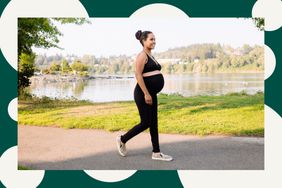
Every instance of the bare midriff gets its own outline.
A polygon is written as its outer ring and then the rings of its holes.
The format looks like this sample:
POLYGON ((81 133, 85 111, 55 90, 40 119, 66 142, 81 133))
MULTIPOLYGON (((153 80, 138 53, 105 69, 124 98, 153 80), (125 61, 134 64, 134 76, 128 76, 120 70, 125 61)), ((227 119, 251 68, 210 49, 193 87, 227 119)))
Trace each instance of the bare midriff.
POLYGON ((144 78, 145 77, 150 76, 158 74, 161 74, 160 70, 155 70, 153 71, 147 72, 142 74, 144 78))

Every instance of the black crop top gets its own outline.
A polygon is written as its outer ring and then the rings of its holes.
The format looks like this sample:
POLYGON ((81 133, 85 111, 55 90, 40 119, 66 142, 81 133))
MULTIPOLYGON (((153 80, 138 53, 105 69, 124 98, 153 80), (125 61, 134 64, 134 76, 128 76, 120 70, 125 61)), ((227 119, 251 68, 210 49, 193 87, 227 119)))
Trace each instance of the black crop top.
POLYGON ((142 73, 148 72, 156 70, 161 70, 161 68, 162 68, 160 64, 155 62, 156 60, 154 61, 146 52, 148 59, 147 63, 145 63, 144 68, 142 73))

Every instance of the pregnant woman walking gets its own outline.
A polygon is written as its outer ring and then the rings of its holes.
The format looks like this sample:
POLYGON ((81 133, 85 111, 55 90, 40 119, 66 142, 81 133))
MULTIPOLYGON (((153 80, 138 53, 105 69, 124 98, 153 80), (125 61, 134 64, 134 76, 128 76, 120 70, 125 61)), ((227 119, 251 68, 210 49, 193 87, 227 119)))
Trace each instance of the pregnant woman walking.
POLYGON ((153 147, 152 154, 152 159, 156 160, 169 161, 173 160, 173 157, 160 152, 158 130, 158 106, 157 95, 162 89, 164 85, 164 78, 161 72, 161 66, 155 59, 151 54, 151 50, 155 47, 155 38, 154 34, 150 31, 144 31, 138 30, 135 35, 135 36, 140 42, 143 47, 143 49, 138 55, 136 59, 136 65, 135 76, 137 80, 137 83, 134 90, 134 100, 137 106, 139 112, 140 118, 140 123, 136 125, 125 134, 123 135, 118 135, 116 139, 118 150, 120 155, 125 156, 127 155, 126 142, 130 139, 150 127, 150 131, 152 146, 153 147))

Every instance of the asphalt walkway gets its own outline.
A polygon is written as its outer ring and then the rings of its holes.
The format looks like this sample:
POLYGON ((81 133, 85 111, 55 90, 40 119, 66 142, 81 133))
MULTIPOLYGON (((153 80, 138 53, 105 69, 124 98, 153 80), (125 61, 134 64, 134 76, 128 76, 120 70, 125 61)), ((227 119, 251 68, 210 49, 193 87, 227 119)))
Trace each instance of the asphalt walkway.
POLYGON ((154 169, 159 170, 164 169, 219 170, 264 170, 264 138, 248 137, 212 136, 201 137, 197 136, 170 134, 159 134, 161 152, 174 156, 174 160, 170 162, 152 160, 151 157, 152 146, 149 132, 143 132, 133 138, 127 142, 128 155, 124 158, 118 154, 115 141, 118 134, 123 133, 123 131, 113 132, 109 132, 104 130, 90 129, 67 129, 51 127, 28 126, 18 125, 18 157, 19 165, 27 166, 33 169, 52 169, 56 170, 71 169, 71 170, 78 169, 93 170, 136 169, 145 170, 154 169))

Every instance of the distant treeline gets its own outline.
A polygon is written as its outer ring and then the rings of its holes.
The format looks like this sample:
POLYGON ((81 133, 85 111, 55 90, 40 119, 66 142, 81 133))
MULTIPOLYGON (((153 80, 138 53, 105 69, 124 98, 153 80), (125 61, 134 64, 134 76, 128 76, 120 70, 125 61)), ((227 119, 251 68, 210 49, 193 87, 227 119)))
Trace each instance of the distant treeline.
MULTIPOLYGON (((178 73, 201 72, 252 72, 257 71, 259 72, 264 70, 264 50, 263 46, 256 45, 252 46, 246 44, 238 48, 234 48, 228 45, 225 45, 206 43, 195 44, 184 47, 171 48, 166 51, 158 53, 153 52, 152 54, 162 65, 162 73, 178 73)), ((52 73, 60 71, 64 72, 86 74, 133 74, 135 70, 135 59, 136 55, 130 56, 123 55, 117 56, 111 56, 108 58, 97 58, 93 55, 85 55, 81 57, 73 55, 62 56, 62 55, 49 56, 43 55, 37 55, 35 60, 36 70, 46 73, 52 73)))

